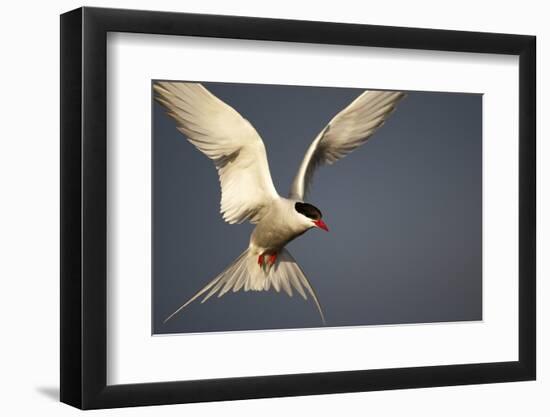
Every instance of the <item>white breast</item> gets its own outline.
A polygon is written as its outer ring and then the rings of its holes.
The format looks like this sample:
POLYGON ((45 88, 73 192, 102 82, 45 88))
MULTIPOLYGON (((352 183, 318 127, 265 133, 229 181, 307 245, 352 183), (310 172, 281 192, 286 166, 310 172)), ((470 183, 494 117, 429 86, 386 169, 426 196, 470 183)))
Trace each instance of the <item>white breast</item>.
POLYGON ((273 251, 278 251, 291 241, 302 234, 313 226, 311 220, 297 212, 294 207, 296 200, 281 198, 275 200, 267 213, 257 225, 251 235, 250 244, 250 249, 258 253, 273 251))

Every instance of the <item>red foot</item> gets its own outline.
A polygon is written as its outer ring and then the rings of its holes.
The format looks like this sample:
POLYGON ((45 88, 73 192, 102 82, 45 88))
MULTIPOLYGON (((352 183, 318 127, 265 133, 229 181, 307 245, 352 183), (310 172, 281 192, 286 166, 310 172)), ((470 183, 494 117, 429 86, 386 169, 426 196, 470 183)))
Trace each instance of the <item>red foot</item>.
POLYGON ((268 262, 270 265, 274 265, 276 261, 277 257, 277 253, 273 253, 269 255, 268 262))
MULTIPOLYGON (((277 259, 277 253, 272 253, 268 255, 266 264, 268 264, 272 266, 274 265, 277 259)), ((260 267, 263 267, 265 261, 264 257, 267 255, 263 254, 260 254, 258 257, 258 258, 257 262, 260 267)))

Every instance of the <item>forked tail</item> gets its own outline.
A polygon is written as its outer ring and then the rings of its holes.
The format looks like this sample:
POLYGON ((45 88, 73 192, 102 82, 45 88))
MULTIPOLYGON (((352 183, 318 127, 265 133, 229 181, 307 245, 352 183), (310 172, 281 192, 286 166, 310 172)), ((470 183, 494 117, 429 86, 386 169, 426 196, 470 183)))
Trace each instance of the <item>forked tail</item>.
POLYGON ((276 263, 270 268, 259 268, 256 256, 250 255, 248 248, 229 266, 185 303, 164 320, 164 324, 187 306, 198 298, 204 295, 201 304, 217 293, 218 299, 230 290, 236 292, 241 290, 248 291, 268 291, 272 287, 278 292, 284 290, 289 296, 293 296, 293 290, 297 291, 306 301, 309 294, 313 300, 325 325, 325 320, 323 312, 314 290, 301 269, 294 259, 286 249, 282 249, 278 254, 276 263))

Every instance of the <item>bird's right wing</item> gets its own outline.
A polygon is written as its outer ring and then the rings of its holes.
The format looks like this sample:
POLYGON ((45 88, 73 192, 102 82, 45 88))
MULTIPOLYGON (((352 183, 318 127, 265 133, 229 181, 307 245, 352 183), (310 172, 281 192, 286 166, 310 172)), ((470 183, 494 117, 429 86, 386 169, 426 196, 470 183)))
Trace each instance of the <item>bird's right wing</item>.
POLYGON ((156 96, 156 100, 166 108, 168 114, 176 121, 177 127, 197 149, 213 160, 218 172, 221 188, 221 212, 224 220, 231 224, 248 221, 255 223, 261 219, 272 200, 279 197, 271 179, 264 143, 252 125, 234 109, 215 96, 199 83, 179 82, 155 82, 153 86, 156 96))

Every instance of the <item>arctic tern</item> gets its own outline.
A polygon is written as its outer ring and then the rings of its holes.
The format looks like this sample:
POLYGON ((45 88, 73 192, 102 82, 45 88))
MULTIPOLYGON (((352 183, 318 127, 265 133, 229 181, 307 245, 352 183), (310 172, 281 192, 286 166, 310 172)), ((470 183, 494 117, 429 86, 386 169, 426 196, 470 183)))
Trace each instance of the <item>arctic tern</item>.
POLYGON ((401 99, 406 95, 402 92, 366 90, 329 121, 313 141, 307 150, 292 184, 287 198, 279 195, 272 182, 264 143, 252 124, 234 109, 214 95, 198 82, 154 82, 155 98, 175 121, 177 129, 201 152, 213 161, 218 173, 221 189, 221 200, 220 211, 224 220, 232 225, 248 221, 256 225, 251 235, 248 248, 229 266, 163 321, 168 321, 197 298, 204 296, 202 303, 215 294, 220 297, 229 291, 268 291, 272 286, 278 293, 282 288, 290 297, 296 290, 306 301, 309 294, 313 300, 324 324, 325 320, 321 306, 314 290, 303 272, 285 246, 311 228, 317 228, 328 231, 319 209, 304 201, 314 173, 320 165, 334 163, 365 143, 384 123, 401 99))

